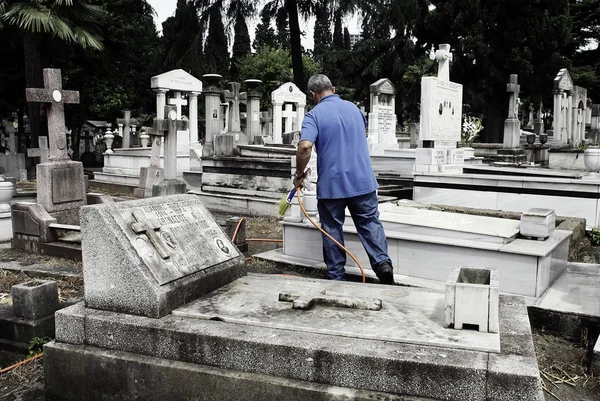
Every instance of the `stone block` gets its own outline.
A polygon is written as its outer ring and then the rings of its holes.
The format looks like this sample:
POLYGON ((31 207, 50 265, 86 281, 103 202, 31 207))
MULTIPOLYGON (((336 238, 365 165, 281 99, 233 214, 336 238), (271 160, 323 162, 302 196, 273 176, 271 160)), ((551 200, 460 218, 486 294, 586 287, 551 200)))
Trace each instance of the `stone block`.
POLYGON ((439 172, 441 173, 454 174, 459 174, 463 172, 464 164, 465 163, 460 163, 462 164, 453 164, 439 165, 439 172))
POLYGON ((464 164, 465 154, 465 152, 463 148, 452 148, 447 150, 447 164, 452 164, 456 165, 460 164, 464 164))
POLYGON ((158 318, 170 313, 173 309, 225 285, 246 273, 245 260, 197 197, 193 195, 172 195, 139 200, 87 206, 81 209, 82 251, 86 306, 93 308, 158 318))
POLYGON ((417 148, 416 151, 416 155, 415 164, 420 165, 438 165, 447 164, 447 149, 429 148, 417 148))
POLYGON ((152 186, 152 196, 156 197, 157 196, 162 196, 180 194, 185 194, 187 191, 187 185, 185 182, 177 180, 166 180, 152 186))
POLYGON ((506 119, 504 125, 504 138, 503 143, 505 148, 520 148, 520 121, 517 119, 506 119))
POLYGON ((86 204, 86 190, 82 163, 70 161, 62 161, 38 164, 36 168, 37 176, 37 203, 41 204, 47 212, 51 213, 71 209, 77 209, 86 204))
POLYGON ((140 176, 139 187, 134 192, 135 197, 144 198, 152 196, 153 186, 163 181, 164 179, 164 168, 149 166, 151 167, 144 167, 140 168, 140 176))
POLYGON ((554 232, 556 223, 556 212, 552 209, 534 208, 522 213, 521 217, 520 234, 526 237, 541 238, 547 238, 554 232))
POLYGON ((488 269, 478 269, 462 267, 458 267, 451 272, 446 283, 445 327, 452 327, 458 330, 462 330, 464 324, 477 326, 480 332, 498 333, 498 289, 499 283, 497 271, 488 269), (494 292, 490 288, 495 288, 494 292), (491 319, 495 320, 490 323, 491 319))
POLYGON ((54 314, 59 307, 58 294, 57 286, 55 281, 43 280, 36 279, 20 284, 14 285, 11 290, 13 301, 13 310, 16 317, 21 317, 28 320, 38 320, 54 314))
POLYGON ((214 141, 214 156, 233 156, 234 144, 234 136, 231 134, 221 134, 215 136, 214 141))
POLYGON ((13 224, 13 238, 42 242, 43 243, 52 242, 56 240, 54 232, 50 230, 49 225, 57 222, 43 207, 41 204, 19 202, 11 204, 11 212, 13 224))
POLYGON ((66 308, 60 310, 55 313, 55 337, 57 341, 66 342, 64 343, 84 345, 85 341, 85 326, 84 301, 66 308))

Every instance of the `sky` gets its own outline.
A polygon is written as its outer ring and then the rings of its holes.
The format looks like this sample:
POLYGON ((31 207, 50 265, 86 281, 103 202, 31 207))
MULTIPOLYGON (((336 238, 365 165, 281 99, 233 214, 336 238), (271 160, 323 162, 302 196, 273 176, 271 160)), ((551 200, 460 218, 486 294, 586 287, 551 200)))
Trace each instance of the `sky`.
MULTIPOLYGON (((148 0, 148 3, 153 7, 157 14, 155 17, 156 24, 159 31, 162 29, 162 22, 174 14, 176 7, 177 0, 148 0)), ((302 38, 302 45, 307 49, 313 49, 313 36, 314 20, 307 21, 301 20, 300 26, 301 30, 305 32, 305 34, 302 38)), ((356 17, 347 21, 345 21, 350 33, 357 33, 360 31, 356 17)), ((254 33, 256 25, 258 22, 258 17, 255 20, 249 21, 249 31, 252 42, 254 39, 254 33)), ((233 45, 230 42, 230 47, 233 45)))

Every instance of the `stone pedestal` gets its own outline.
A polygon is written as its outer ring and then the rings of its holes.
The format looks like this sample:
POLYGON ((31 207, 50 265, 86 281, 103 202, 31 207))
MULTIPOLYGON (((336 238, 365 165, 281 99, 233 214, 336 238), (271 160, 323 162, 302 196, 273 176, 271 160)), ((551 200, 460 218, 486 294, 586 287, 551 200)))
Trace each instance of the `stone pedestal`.
POLYGON ((517 119, 506 119, 504 125, 504 139, 503 143, 505 148, 520 148, 520 121, 517 119))
POLYGON ((187 187, 186 183, 175 179, 171 179, 169 180, 165 180, 156 184, 152 186, 152 197, 160 196, 181 194, 185 194, 187 191, 187 187))
POLYGON ((524 149, 516 148, 512 148, 508 149, 499 149, 497 152, 496 159, 493 165, 497 165, 506 166, 508 165, 513 166, 517 166, 527 164, 527 154, 524 149))
POLYGON ((541 239, 546 239, 555 231, 556 215, 554 209, 546 209, 534 208, 522 213, 521 217, 520 232, 522 236, 541 239))
POLYGON ((214 156, 233 156, 234 152, 233 153, 234 147, 234 134, 221 134, 214 137, 214 156))
POLYGON ((82 162, 64 161, 57 162, 43 163, 37 165, 37 203, 41 204, 48 213, 63 211, 71 209, 77 209, 82 206, 86 205, 86 195, 83 167, 82 162))
POLYGON ((144 167, 140 168, 140 181, 139 187, 134 190, 134 196, 141 198, 144 198, 152 196, 153 190, 153 186, 159 183, 164 180, 164 169, 159 167, 151 167, 144 167))
POLYGON ((33 280, 22 284, 14 285, 11 290, 11 294, 13 299, 13 311, 16 317, 20 317, 29 320, 34 320, 43 318, 48 316, 52 316, 59 308, 58 291, 56 282, 48 280, 33 280))

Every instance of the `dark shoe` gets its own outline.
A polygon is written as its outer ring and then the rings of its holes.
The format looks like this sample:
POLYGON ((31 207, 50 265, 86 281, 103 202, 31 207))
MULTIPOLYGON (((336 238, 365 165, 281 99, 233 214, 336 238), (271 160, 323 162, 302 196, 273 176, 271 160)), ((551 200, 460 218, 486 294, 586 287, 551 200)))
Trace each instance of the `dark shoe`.
POLYGON ((377 276, 379 279, 381 284, 394 285, 393 268, 390 263, 384 262, 384 263, 380 265, 377 272, 376 271, 377 276))

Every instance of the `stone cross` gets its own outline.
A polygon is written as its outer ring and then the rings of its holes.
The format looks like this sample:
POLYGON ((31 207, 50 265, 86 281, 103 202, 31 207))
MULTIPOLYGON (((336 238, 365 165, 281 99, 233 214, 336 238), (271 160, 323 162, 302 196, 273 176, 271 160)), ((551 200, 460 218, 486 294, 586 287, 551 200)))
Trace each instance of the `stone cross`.
POLYGON ((518 74, 510 74, 510 82, 507 86, 507 92, 510 93, 509 108, 508 119, 516 119, 518 118, 517 114, 518 110, 518 96, 520 92, 520 85, 518 85, 518 74))
POLYGON ((231 104, 230 108, 229 117, 229 132, 241 132, 240 117, 240 90, 241 84, 237 82, 230 82, 229 84, 232 90, 224 90, 224 97, 226 102, 231 104))
POLYGON ((380 299, 351 297, 335 295, 327 295, 325 289, 319 293, 307 294, 302 294, 294 292, 281 292, 278 299, 281 302, 292 302, 292 309, 308 310, 317 304, 327 306, 347 308, 365 310, 378 311, 382 309, 382 302, 380 299))
POLYGON ((183 106, 187 106, 188 104, 187 100, 182 98, 181 93, 182 92, 176 91, 174 93, 174 97, 169 99, 168 102, 169 105, 175 105, 176 107, 177 115, 177 119, 180 120, 182 119, 182 108, 183 106))
POLYGON ((453 59, 453 54, 450 52, 451 48, 449 44, 441 44, 435 54, 435 58, 438 62, 438 79, 446 81, 450 81, 450 73, 449 75, 450 67, 450 63, 453 59))
POLYGON ((133 210, 132 215, 135 221, 131 226, 132 231, 137 234, 145 234, 158 252, 162 259, 170 259, 170 254, 168 249, 157 232, 161 227, 161 225, 150 221, 142 210, 133 210))
POLYGON ((165 136, 165 148, 164 155, 165 159, 164 166, 165 173, 164 175, 166 180, 175 180, 177 175, 177 131, 182 131, 188 129, 188 121, 177 119, 177 114, 176 107, 172 105, 168 105, 164 107, 164 113, 166 119, 155 118, 153 124, 153 128, 148 130, 148 134, 156 137, 165 136))
POLYGON ((66 133, 64 110, 64 104, 79 104, 80 98, 78 91, 62 90, 62 84, 61 71, 58 69, 50 69, 48 68, 43 70, 44 84, 44 89, 34 88, 26 88, 26 102, 49 103, 47 114, 49 142, 49 161, 69 160, 65 131, 66 133))
POLYGON ((40 163, 47 163, 49 158, 48 138, 44 136, 40 136, 38 139, 38 148, 31 148, 27 149, 27 157, 40 157, 40 163))
POLYGON ((293 130, 293 118, 296 117, 296 113, 293 109, 293 105, 288 103, 289 104, 286 104, 284 109, 282 112, 282 117, 285 121, 284 128, 284 132, 289 132, 293 130))
POLYGON ((130 148, 131 126, 131 111, 124 111, 124 118, 122 119, 117 119, 117 124, 119 124, 119 126, 123 125, 123 129, 122 136, 123 139, 122 148, 130 148))

